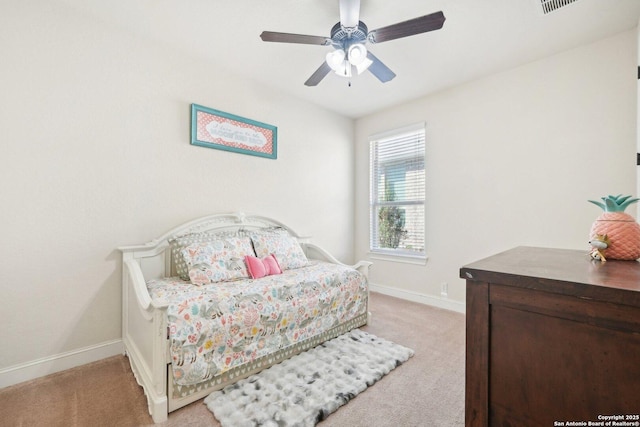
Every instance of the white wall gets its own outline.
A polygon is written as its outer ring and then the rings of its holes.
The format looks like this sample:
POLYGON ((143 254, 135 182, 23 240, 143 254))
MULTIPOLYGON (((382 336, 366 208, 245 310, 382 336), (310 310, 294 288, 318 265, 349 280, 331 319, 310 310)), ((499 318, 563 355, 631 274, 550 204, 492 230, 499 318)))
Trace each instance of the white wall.
POLYGON ((208 214, 238 210, 270 216, 289 224, 298 232, 316 237, 316 241, 347 262, 353 256, 354 172, 353 121, 244 80, 224 70, 224 64, 207 63, 134 36, 62 6, 43 1, 4 2, 0 8, 0 153, 0 240, 0 282, 3 291, 0 313, 0 374, 108 343, 117 343, 121 336, 120 245, 143 243, 181 223, 208 214), (193 146, 189 144, 191 102, 278 126, 278 160, 273 160, 193 146))
POLYGON ((439 303, 446 307, 461 308, 465 298, 464 281, 458 278, 460 266, 518 245, 583 249, 587 252, 587 240, 591 223, 599 214, 599 209, 586 201, 614 193, 636 194, 636 34, 635 30, 448 90, 361 119, 356 122, 356 257, 368 257, 368 135, 422 121, 426 121, 426 221, 426 246, 429 259, 424 267, 377 260, 371 271, 371 281, 384 291, 439 303), (450 284, 448 300, 438 301, 442 282, 450 284))

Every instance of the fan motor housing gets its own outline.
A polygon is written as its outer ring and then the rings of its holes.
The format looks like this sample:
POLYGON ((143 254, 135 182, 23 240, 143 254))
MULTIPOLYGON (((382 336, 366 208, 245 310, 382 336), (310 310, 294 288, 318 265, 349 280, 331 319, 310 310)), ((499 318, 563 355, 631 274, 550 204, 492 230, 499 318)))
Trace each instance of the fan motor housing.
POLYGON ((331 30, 331 37, 332 41, 346 49, 352 44, 362 42, 367 39, 368 29, 366 25, 361 21, 359 21, 358 26, 350 28, 343 27, 340 22, 334 25, 331 30))

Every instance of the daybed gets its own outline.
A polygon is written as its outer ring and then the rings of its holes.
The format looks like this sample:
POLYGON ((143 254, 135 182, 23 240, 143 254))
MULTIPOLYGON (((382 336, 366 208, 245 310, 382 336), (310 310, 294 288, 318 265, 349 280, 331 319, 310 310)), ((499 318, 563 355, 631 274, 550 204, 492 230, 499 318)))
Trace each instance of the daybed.
POLYGON ((150 413, 156 423, 166 420, 168 413, 204 397, 213 391, 274 365, 285 359, 366 323, 368 314, 368 269, 371 263, 362 261, 352 266, 345 265, 283 224, 270 218, 236 213, 212 215, 183 224, 147 244, 120 247, 123 257, 123 342, 133 373, 146 394, 150 413))

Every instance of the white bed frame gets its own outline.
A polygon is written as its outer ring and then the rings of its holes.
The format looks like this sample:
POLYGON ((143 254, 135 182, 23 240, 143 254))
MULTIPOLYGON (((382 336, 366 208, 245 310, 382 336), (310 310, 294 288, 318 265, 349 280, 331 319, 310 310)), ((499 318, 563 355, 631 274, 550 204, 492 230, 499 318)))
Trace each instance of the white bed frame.
MULTIPOLYGON (((287 226, 273 219, 240 213, 230 213, 206 216, 176 227, 160 237, 145 244, 119 247, 123 257, 122 280, 122 337, 125 351, 138 384, 142 386, 147 397, 150 413, 155 423, 167 421, 168 413, 204 397, 213 391, 266 368, 334 336, 323 336, 307 344, 304 348, 288 351, 277 358, 270 358, 253 366, 228 374, 213 384, 191 390, 185 397, 174 397, 171 391, 173 386, 167 327, 166 306, 154 304, 147 290, 146 281, 153 279, 176 275, 168 239, 174 236, 205 231, 226 231, 249 230, 272 227, 282 227, 298 240, 308 258, 342 264, 326 251, 311 243, 287 226)), ((367 277, 371 262, 361 261, 352 266, 367 277)), ((346 325, 351 328, 360 326, 366 322, 366 318, 357 324, 346 325)))

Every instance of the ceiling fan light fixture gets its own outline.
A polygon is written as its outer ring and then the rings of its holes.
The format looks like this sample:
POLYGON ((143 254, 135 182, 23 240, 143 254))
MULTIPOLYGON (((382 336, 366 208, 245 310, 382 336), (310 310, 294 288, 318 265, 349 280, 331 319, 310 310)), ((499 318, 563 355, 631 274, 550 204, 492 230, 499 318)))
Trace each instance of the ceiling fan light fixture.
POLYGON ((350 46, 348 50, 348 59, 351 64, 356 67, 358 75, 360 74, 368 69, 373 62, 367 56, 367 50, 363 43, 357 43, 350 46))
POLYGON ((341 49, 337 49, 328 53, 326 56, 326 60, 327 64, 331 67, 331 69, 337 72, 342 68, 346 56, 344 51, 341 49))
POLYGON ((373 61, 367 58, 365 58, 365 60, 361 63, 359 65, 355 65, 358 75, 362 73, 368 69, 373 63, 373 61))
POLYGON ((350 46, 348 50, 348 59, 350 63, 356 66, 362 63, 366 59, 367 55, 367 50, 363 43, 355 43, 350 46))

